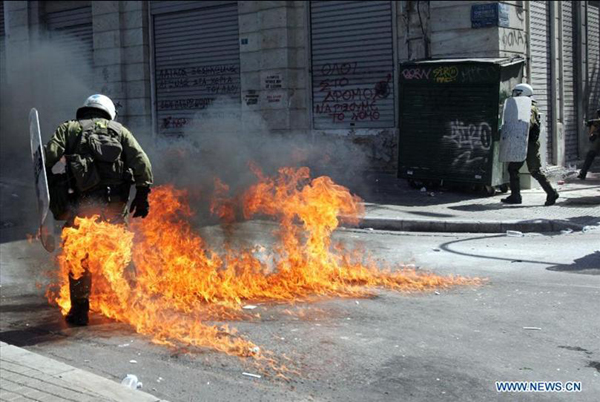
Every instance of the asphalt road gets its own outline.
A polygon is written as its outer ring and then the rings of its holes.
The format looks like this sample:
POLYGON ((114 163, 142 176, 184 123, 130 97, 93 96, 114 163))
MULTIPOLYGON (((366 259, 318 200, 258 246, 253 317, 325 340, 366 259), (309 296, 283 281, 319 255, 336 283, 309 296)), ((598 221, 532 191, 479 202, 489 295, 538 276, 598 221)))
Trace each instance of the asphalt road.
MULTIPOLYGON (((280 355, 290 356, 297 371, 288 381, 243 376, 242 372, 252 372, 252 364, 209 350, 176 350, 153 344, 148 338, 135 334, 129 327, 94 315, 90 327, 66 328, 57 309, 48 305, 41 296, 23 296, 40 277, 36 274, 44 263, 32 256, 31 248, 40 244, 6 243, 2 245, 3 258, 0 339, 117 381, 129 373, 136 374, 144 384, 143 390, 170 401, 457 401, 534 400, 597 401, 600 394, 600 231, 559 235, 527 235, 520 237, 493 235, 392 233, 363 230, 341 230, 335 239, 364 245, 373 254, 393 264, 406 263, 441 274, 456 274, 488 278, 484 285, 423 294, 402 294, 379 290, 369 299, 325 299, 288 305, 260 304, 261 320, 230 323, 256 343, 280 355), (575 394, 563 393, 498 394, 494 382, 503 380, 524 381, 581 381, 583 392, 575 394), (21 280, 17 286, 5 287, 6 282, 21 280), (22 267, 23 277, 14 274, 22 267)), ((247 244, 268 239, 273 226, 247 222, 239 227, 239 241, 247 244)), ((205 237, 218 240, 220 230, 207 227, 205 237)))

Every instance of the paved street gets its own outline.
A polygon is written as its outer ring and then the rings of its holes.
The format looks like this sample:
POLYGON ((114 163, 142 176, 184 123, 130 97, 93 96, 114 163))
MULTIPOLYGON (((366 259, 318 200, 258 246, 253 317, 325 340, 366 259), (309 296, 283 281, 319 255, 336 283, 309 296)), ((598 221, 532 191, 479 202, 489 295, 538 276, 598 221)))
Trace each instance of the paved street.
MULTIPOLYGON (((58 311, 38 296, 21 296, 18 292, 2 293, 0 340, 118 382, 129 373, 136 374, 144 384, 144 391, 169 401, 227 401, 243 399, 249 401, 344 401, 515 400, 514 395, 502 395, 495 392, 494 381, 504 380, 581 381, 583 392, 579 394, 519 394, 519 400, 564 400, 595 401, 600 390, 600 326, 598 322, 597 301, 600 294, 600 253, 598 229, 568 234, 526 234, 522 237, 508 237, 503 234, 404 233, 349 229, 336 233, 336 239, 363 245, 376 256, 392 263, 407 263, 441 274, 456 274, 486 278, 485 285, 423 294, 399 294, 387 291, 376 291, 371 299, 328 299, 292 305, 259 304, 260 320, 229 323, 263 348, 290 356, 297 371, 288 382, 267 378, 254 378, 241 374, 255 369, 250 363, 208 350, 180 350, 152 344, 148 338, 137 335, 130 328, 95 315, 87 328, 66 328, 58 311)), ((249 222, 238 226, 239 243, 268 242, 273 225, 249 222)), ((220 237, 220 228, 212 227, 203 229, 204 236, 215 240, 220 237)), ((27 246, 31 262, 31 252, 39 243, 27 246)))

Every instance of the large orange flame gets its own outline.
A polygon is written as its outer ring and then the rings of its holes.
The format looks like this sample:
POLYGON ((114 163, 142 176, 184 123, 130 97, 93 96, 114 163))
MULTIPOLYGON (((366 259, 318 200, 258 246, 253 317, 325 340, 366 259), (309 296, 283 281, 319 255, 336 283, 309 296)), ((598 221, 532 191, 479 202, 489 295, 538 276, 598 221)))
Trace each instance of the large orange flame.
MULTIPOLYGON (((418 291, 478 282, 471 279, 422 273, 400 267, 394 270, 382 268, 362 252, 347 250, 340 244, 332 244, 331 235, 340 223, 340 216, 352 223, 358 222, 364 212, 360 199, 327 177, 311 179, 308 168, 281 168, 276 178, 265 177, 257 167, 252 167, 259 180, 241 197, 243 213, 247 219, 260 215, 278 219, 278 240, 268 261, 256 255, 253 250, 211 250, 190 225, 191 209, 186 201, 186 192, 167 185, 155 188, 150 197, 151 213, 146 219, 134 221, 129 227, 101 222, 97 218, 77 219, 75 228, 66 228, 63 232, 63 251, 59 257, 60 275, 60 290, 56 293, 49 292, 49 299, 57 303, 65 314, 70 307, 68 292, 68 273, 80 276, 84 269, 90 270, 93 276, 91 308, 110 318, 130 324, 140 333, 151 336, 155 342, 175 345, 180 344, 212 348, 229 354, 273 361, 268 353, 260 352, 253 343, 226 326, 219 327, 205 324, 206 318, 215 317, 226 319, 237 315, 245 301, 296 301, 315 295, 338 296, 366 296, 379 287, 402 291, 418 291)), ((217 195, 210 208, 229 222, 234 216, 233 199, 227 198, 228 189, 222 182, 216 182, 217 195)))

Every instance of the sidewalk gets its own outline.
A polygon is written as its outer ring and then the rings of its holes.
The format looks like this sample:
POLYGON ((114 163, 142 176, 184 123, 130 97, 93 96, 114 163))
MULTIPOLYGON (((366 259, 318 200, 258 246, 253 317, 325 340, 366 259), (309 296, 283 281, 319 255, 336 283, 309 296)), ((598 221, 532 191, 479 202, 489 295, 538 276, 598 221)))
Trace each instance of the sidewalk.
POLYGON ((57 361, 2 342, 0 342, 0 400, 13 402, 22 401, 61 402, 65 401, 82 402, 92 401, 113 402, 160 402, 160 399, 138 390, 131 390, 120 384, 88 372, 73 367, 57 361))
POLYGON ((406 180, 396 178, 391 175, 380 175, 369 178, 366 187, 377 190, 358 194, 365 199, 366 215, 359 227, 381 230, 439 232, 462 232, 501 233, 510 230, 525 232, 554 232, 565 230, 581 231, 587 226, 600 225, 600 173, 590 173, 585 181, 579 180, 572 174, 565 179, 559 176, 550 181, 559 192, 560 196, 555 206, 544 207, 546 195, 542 189, 522 190, 523 205, 504 205, 500 200, 508 195, 499 193, 493 196, 486 196, 481 193, 443 189, 415 189, 410 187, 406 180))

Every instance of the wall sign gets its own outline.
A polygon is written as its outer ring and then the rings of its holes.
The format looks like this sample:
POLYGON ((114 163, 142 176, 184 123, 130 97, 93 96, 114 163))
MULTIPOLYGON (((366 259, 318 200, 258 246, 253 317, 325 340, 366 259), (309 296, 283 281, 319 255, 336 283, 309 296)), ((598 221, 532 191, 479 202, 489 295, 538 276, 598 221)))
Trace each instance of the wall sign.
POLYGON ((499 3, 494 3, 490 4, 477 4, 471 6, 471 16, 472 28, 481 28, 494 26, 505 27, 509 27, 509 7, 507 4, 499 3))

